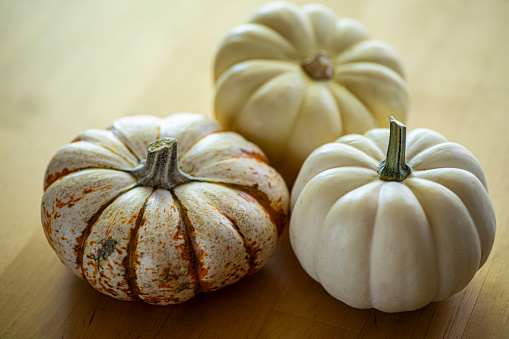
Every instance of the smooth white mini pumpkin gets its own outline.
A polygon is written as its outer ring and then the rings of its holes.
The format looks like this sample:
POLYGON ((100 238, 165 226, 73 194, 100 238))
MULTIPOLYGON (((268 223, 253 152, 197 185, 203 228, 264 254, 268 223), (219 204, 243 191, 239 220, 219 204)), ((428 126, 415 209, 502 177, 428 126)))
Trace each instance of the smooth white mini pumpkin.
POLYGON ((292 185, 304 160, 316 148, 345 134, 352 133, 363 133, 370 129, 378 127, 388 127, 386 117, 387 111, 403 122, 408 111, 409 99, 401 61, 394 49, 387 43, 370 38, 366 28, 359 22, 350 18, 338 18, 330 8, 317 4, 310 4, 300 7, 288 2, 277 1, 266 3, 253 14, 248 23, 236 27, 226 34, 218 49, 214 67, 216 84, 215 109, 216 118, 228 129, 238 132, 261 147, 268 156, 273 166, 283 175, 288 185, 292 185))
POLYGON ((391 129, 374 129, 363 135, 346 135, 315 150, 304 163, 292 191, 291 204, 293 209, 290 225, 290 238, 293 249, 306 272, 323 286, 332 296, 355 308, 374 308, 387 312, 398 312, 418 309, 433 301, 443 300, 463 289, 486 261, 493 245, 496 226, 494 210, 488 195, 486 180, 478 162, 465 147, 448 141, 440 134, 428 129, 417 129, 408 133, 408 142, 405 149, 406 129, 401 123, 391 120, 391 129))

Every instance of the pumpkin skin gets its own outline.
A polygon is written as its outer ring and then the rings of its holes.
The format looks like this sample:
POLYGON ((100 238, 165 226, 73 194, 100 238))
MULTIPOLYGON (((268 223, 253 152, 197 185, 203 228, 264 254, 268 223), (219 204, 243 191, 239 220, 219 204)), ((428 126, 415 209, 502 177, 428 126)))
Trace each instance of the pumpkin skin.
POLYGON ((282 174, 288 185, 292 185, 303 161, 316 148, 345 134, 362 133, 375 127, 387 127, 387 113, 404 122, 410 102, 400 59, 392 47, 383 42, 370 39, 364 25, 350 18, 339 18, 326 6, 315 4, 306 5, 300 8, 287 2, 269 2, 262 6, 247 23, 236 27, 225 36, 217 51, 214 68, 216 85, 215 106, 215 116, 226 128, 238 132, 262 148, 275 168, 282 174))
POLYGON ((291 199, 292 215, 290 226, 290 241, 299 261, 307 273, 318 282, 334 297, 355 308, 374 308, 387 312, 395 312, 415 310, 435 301, 443 300, 462 290, 486 261, 493 245, 496 227, 495 214, 488 194, 486 180, 478 161, 465 147, 448 141, 440 134, 428 129, 416 129, 408 133, 406 153, 411 172, 402 182, 379 179, 378 170, 388 146, 389 129, 374 129, 362 135, 346 135, 315 150, 304 163, 292 191, 291 199))
POLYGON ((41 209, 43 226, 48 241, 62 262, 78 276, 86 280, 97 290, 115 298, 125 300, 142 300, 148 303, 163 305, 183 302, 200 292, 212 291, 235 282, 247 274, 252 274, 266 264, 274 252, 278 237, 286 222, 289 202, 289 193, 281 176, 268 164, 265 156, 259 148, 234 132, 223 131, 218 123, 199 114, 179 113, 164 119, 151 116, 126 117, 115 121, 105 130, 87 130, 57 152, 48 166, 45 178, 45 189, 41 209), (176 158, 178 148, 178 162, 172 163, 183 180, 170 183, 164 175, 171 166, 162 156, 171 150, 176 158), (149 181, 158 170, 167 181, 149 181))

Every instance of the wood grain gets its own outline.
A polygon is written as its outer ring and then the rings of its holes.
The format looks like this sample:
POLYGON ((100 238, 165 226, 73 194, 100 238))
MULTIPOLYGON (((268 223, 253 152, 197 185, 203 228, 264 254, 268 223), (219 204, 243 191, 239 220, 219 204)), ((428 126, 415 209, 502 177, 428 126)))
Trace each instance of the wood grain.
POLYGON ((258 273, 219 291, 201 295, 181 305, 162 307, 115 300, 97 292, 65 268, 48 245, 42 230, 39 213, 44 171, 52 155, 82 130, 105 127, 110 121, 125 115, 151 114, 163 117, 171 113, 185 111, 212 115, 214 89, 212 71, 215 49, 226 31, 244 22, 263 1, 204 0, 188 1, 156 1, 0 0, 0 216, 0 338, 113 338, 198 338, 506 338, 509 331, 509 211, 509 178, 505 167, 509 164, 509 85, 508 0, 452 0, 400 0, 320 1, 341 16, 356 18, 366 25, 374 37, 392 44, 404 61, 413 104, 407 128, 428 127, 469 148, 476 156, 484 169, 497 217, 497 235, 493 251, 486 264, 464 290, 443 302, 431 304, 417 311, 395 314, 353 309, 331 297, 303 271, 292 251, 286 229, 271 262, 258 273))

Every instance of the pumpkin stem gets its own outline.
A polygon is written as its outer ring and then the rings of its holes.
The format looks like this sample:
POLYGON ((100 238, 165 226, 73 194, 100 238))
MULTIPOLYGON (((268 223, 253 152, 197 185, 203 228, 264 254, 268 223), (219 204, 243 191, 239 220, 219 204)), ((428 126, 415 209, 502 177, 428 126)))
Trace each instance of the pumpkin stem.
POLYGON ((390 181, 402 181, 411 173, 411 169, 405 160, 406 138, 406 126, 392 117, 393 116, 389 116, 390 122, 390 133, 389 142, 386 159, 381 162, 378 172, 380 179, 390 181))
POLYGON ((151 186, 157 188, 162 188, 170 190, 180 185, 190 182, 195 180, 191 176, 181 171, 178 165, 177 148, 177 138, 164 138, 155 141, 149 145, 147 160, 131 171, 138 179, 138 185, 143 186, 151 186))
POLYGON ((300 63, 305 72, 315 80, 327 80, 332 78, 334 74, 334 66, 333 62, 325 50, 321 50, 317 52, 317 53, 307 57, 300 63))

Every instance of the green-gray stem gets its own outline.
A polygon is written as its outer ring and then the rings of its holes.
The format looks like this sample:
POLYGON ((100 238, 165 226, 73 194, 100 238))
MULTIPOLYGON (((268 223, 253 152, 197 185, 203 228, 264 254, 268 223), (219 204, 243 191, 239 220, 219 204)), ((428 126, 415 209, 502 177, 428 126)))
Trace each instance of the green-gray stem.
POLYGON ((382 161, 378 171, 380 179, 390 181, 402 181, 411 173, 411 169, 405 160, 406 138, 406 127, 400 122, 396 120, 391 116, 389 116, 390 122, 390 133, 389 142, 386 159, 382 161))
POLYGON ((138 185, 143 186, 150 186, 158 188, 172 189, 179 185, 194 181, 192 177, 181 171, 178 165, 177 146, 177 139, 173 138, 164 138, 155 141, 149 146, 147 158, 145 162, 132 170, 132 174, 138 178, 138 185))

